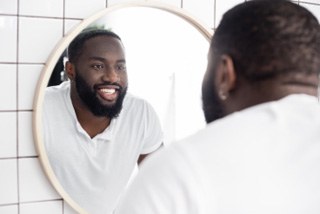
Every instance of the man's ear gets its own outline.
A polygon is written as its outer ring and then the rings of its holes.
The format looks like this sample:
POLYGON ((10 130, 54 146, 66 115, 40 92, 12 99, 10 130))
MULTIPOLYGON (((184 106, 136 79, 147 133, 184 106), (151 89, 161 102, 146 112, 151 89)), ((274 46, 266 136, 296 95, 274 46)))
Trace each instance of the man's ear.
POLYGON ((75 77, 75 68, 74 64, 69 61, 68 60, 65 64, 65 68, 66 72, 67 75, 71 82, 72 81, 73 81, 75 77))
POLYGON ((219 97, 223 100, 227 99, 229 95, 231 90, 235 88, 236 80, 236 75, 232 58, 228 55, 223 54, 225 55, 221 55, 219 63, 217 68, 216 84, 218 92, 219 97))

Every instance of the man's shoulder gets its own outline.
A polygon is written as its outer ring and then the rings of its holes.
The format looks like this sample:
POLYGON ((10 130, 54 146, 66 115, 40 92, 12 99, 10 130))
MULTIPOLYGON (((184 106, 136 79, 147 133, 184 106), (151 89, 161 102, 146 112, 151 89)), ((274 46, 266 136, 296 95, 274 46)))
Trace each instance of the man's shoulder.
POLYGON ((56 106, 61 104, 61 102, 65 102, 65 100, 68 96, 70 89, 70 84, 67 80, 66 82, 64 82, 59 85, 47 87, 45 90, 44 101, 44 105, 47 106, 56 106))
POLYGON ((69 81, 65 81, 58 85, 50 86, 45 89, 45 96, 55 96, 55 95, 64 93, 68 91, 69 91, 70 87, 70 85, 69 81))

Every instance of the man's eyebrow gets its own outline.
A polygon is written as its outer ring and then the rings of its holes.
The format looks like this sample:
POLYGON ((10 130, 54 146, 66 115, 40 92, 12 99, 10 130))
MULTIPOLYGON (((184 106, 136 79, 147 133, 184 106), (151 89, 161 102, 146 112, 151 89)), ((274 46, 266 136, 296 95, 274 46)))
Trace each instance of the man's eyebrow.
POLYGON ((88 58, 91 60, 94 60, 105 61, 105 59, 103 57, 93 56, 88 58))
POLYGON ((126 63, 126 60, 125 59, 121 59, 116 61, 119 63, 126 63))

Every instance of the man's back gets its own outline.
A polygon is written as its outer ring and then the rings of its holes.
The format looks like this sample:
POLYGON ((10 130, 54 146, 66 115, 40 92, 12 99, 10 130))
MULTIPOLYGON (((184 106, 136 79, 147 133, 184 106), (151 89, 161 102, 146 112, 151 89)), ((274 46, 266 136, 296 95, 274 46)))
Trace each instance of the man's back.
MULTIPOLYGON (((319 169, 320 161, 320 106, 317 99, 312 96, 298 94, 285 97, 277 102, 271 102, 255 106, 217 121, 195 135, 180 142, 166 151, 161 153, 147 162, 132 189, 134 194, 128 196, 122 208, 129 207, 132 213, 182 213, 198 214, 205 213, 216 214, 233 213, 256 213, 319 213, 320 207, 320 173, 319 169), (144 185, 144 193, 140 194, 139 190, 144 185), (153 203, 160 200, 162 203, 153 203), (151 169, 157 166, 157 170, 151 169), (166 167, 170 164, 170 168, 166 167)), ((120 210, 120 213, 128 213, 128 210, 120 210)))

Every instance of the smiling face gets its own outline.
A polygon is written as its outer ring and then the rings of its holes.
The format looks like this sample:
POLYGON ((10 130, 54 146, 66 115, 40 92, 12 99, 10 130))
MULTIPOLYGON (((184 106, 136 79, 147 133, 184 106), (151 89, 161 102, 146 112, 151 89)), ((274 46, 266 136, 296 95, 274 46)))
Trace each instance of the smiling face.
POLYGON ((77 97, 80 102, 76 102, 90 110, 95 116, 106 116, 110 118, 117 116, 120 112, 122 107, 122 103, 126 93, 128 84, 125 57, 123 45, 119 39, 109 36, 101 36, 93 37, 86 41, 83 47, 80 55, 74 64, 72 64, 73 69, 70 69, 74 72, 69 73, 69 77, 72 81, 73 86, 72 89, 72 96, 77 97))

